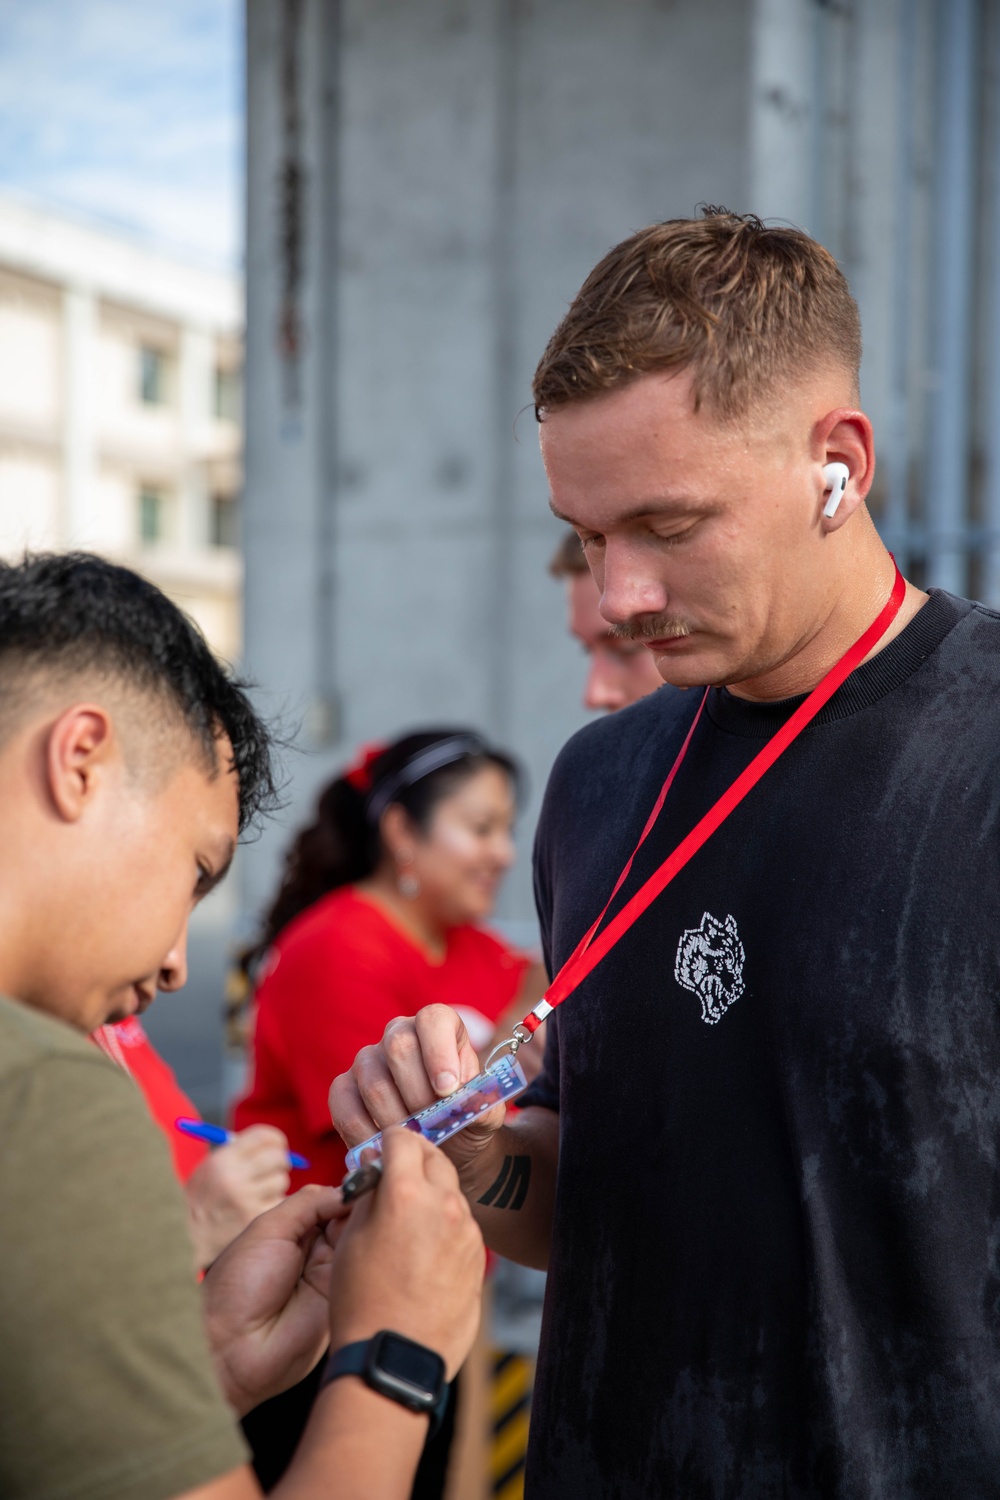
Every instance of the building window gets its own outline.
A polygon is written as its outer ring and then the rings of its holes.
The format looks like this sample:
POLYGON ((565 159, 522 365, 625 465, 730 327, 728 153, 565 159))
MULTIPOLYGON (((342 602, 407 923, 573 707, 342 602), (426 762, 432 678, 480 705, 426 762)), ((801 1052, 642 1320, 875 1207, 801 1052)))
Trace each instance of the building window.
POLYGON ((137 501, 139 541, 143 547, 157 546, 167 538, 168 502, 163 492, 152 487, 143 486, 138 493, 137 501))
POLYGON ((167 357, 162 351, 148 346, 142 346, 139 351, 140 361, 140 393, 142 404, 161 405, 167 401, 167 357))
POLYGON ((215 371, 214 406, 214 414, 218 420, 237 424, 241 417, 241 377, 238 369, 217 367, 215 371))
POLYGON ((210 539, 212 546, 220 548, 236 548, 239 544, 239 524, 238 503, 235 496, 230 495, 214 494, 210 501, 210 539))

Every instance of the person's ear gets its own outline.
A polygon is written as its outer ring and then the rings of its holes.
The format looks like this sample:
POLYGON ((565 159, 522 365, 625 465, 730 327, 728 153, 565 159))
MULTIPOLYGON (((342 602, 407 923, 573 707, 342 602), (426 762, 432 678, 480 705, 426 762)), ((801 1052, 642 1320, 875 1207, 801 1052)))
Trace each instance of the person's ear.
POLYGON ((77 822, 92 802, 99 786, 121 750, 110 715, 103 707, 91 704, 78 704, 64 711, 49 729, 45 749, 45 774, 50 797, 57 814, 67 822, 77 822))
POLYGON ((398 803, 390 803, 380 819, 379 830, 383 846, 396 862, 412 860, 412 853, 416 840, 416 830, 411 819, 404 808, 398 803))
POLYGON ((817 515, 824 534, 839 530, 863 504, 871 488, 875 468, 874 439, 870 420, 863 412, 848 407, 829 412, 814 429, 814 453, 817 460, 817 515), (831 505, 831 488, 826 471, 836 475, 839 471, 831 469, 831 465, 844 465, 848 477, 836 506, 831 505))

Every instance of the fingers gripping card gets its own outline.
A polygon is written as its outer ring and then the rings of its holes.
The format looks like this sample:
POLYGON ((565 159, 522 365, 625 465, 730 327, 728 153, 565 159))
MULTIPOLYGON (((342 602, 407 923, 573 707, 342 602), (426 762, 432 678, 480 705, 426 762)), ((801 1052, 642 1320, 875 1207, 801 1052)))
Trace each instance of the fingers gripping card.
MULTIPOLYGON (((505 1056, 486 1071, 478 1075, 456 1091, 401 1122, 404 1127, 419 1133, 437 1147, 474 1122, 480 1115, 500 1104, 512 1100, 526 1088, 527 1082, 523 1070, 512 1056, 505 1056)), ((352 1170, 361 1164, 362 1151, 381 1149, 382 1133, 380 1132, 348 1151, 346 1158, 347 1169, 352 1170)))

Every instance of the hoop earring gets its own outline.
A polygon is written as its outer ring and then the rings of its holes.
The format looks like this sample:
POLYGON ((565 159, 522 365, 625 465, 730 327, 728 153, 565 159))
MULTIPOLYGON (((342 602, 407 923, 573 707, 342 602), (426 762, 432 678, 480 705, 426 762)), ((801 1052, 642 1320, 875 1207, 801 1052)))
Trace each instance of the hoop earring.
POLYGON ((414 900, 420 895, 421 887, 419 879, 413 871, 406 868, 411 862, 413 855, 397 855, 397 862, 400 868, 397 874, 397 888, 403 899, 414 900))

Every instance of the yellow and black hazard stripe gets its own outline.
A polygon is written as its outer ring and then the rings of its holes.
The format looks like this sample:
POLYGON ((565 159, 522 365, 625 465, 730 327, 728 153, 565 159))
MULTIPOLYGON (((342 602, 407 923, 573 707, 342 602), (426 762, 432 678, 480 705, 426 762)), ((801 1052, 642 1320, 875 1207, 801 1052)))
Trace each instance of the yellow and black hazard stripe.
POLYGON ((490 1462, 491 1492, 496 1500, 522 1500, 531 1396, 534 1373, 534 1361, 522 1354, 495 1350, 492 1361, 491 1409, 491 1445, 490 1462))

